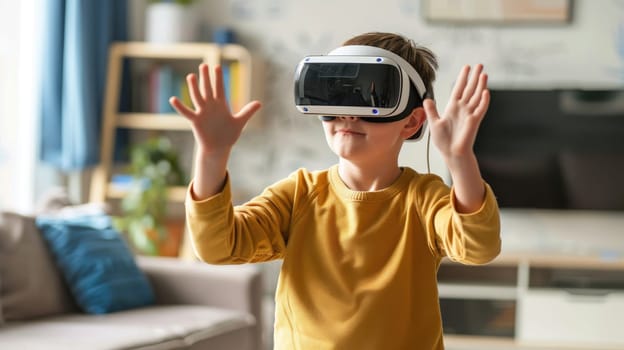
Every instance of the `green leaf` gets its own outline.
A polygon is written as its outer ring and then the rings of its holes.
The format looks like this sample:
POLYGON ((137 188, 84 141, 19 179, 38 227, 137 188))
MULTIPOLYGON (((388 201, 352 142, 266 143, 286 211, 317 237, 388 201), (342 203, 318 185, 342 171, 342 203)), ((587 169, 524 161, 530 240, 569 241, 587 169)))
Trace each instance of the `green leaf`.
POLYGON ((119 221, 119 225, 127 232, 131 244, 139 251, 145 254, 157 254, 159 242, 165 239, 167 234, 164 228, 167 214, 167 192, 169 186, 186 184, 186 177, 179 162, 178 154, 170 140, 165 137, 155 137, 133 145, 130 150, 130 164, 129 169, 134 178, 131 188, 121 202, 122 217, 119 221))
POLYGON ((139 222, 134 222, 130 225, 128 234, 131 242, 134 247, 140 252, 144 254, 151 255, 158 255, 158 249, 157 242, 153 241, 149 236, 147 232, 148 228, 144 226, 139 222))

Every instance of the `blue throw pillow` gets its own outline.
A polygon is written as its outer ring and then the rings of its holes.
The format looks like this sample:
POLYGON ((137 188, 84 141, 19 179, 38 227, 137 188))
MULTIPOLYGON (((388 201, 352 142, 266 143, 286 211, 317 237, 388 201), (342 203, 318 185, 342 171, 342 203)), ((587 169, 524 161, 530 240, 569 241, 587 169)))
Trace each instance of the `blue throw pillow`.
POLYGON ((78 305, 87 313, 102 314, 154 304, 154 294, 147 278, 137 265, 132 252, 119 233, 112 228, 112 219, 104 214, 90 214, 70 217, 38 216, 36 222, 54 257, 78 305))

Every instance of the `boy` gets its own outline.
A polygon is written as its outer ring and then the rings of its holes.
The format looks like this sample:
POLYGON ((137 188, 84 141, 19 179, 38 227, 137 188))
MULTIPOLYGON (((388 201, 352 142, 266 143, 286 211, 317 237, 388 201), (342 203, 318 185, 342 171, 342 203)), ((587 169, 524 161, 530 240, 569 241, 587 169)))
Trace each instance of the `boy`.
MULTIPOLYGON (((440 117, 433 101, 420 90, 417 105, 391 121, 345 115, 321 117, 328 146, 339 158, 338 164, 326 170, 313 172, 300 169, 287 178, 269 187, 260 195, 242 206, 232 207, 230 189, 226 166, 230 151, 247 121, 261 107, 258 101, 251 102, 235 115, 231 115, 225 100, 220 67, 215 67, 216 81, 214 88, 210 83, 208 66, 200 65, 200 81, 191 73, 187 78, 195 110, 183 106, 174 96, 170 103, 190 121, 198 145, 194 178, 189 187, 187 218, 196 252, 203 261, 215 264, 247 263, 283 259, 276 295, 275 349, 443 349, 441 318, 438 301, 436 274, 442 257, 469 264, 488 263, 500 252, 499 213, 493 193, 482 179, 472 148, 479 124, 486 112, 489 101, 486 76, 478 64, 470 77, 470 67, 464 67, 460 73, 444 115, 440 117), (431 174, 421 175, 409 168, 398 166, 398 156, 403 142, 418 133, 427 119, 434 144, 440 149, 452 177, 453 189, 448 188, 439 177, 431 174)), ((350 39, 343 46, 358 45, 378 47, 397 54, 414 67, 430 94, 437 64, 433 53, 398 35, 385 33, 368 33, 350 39)))

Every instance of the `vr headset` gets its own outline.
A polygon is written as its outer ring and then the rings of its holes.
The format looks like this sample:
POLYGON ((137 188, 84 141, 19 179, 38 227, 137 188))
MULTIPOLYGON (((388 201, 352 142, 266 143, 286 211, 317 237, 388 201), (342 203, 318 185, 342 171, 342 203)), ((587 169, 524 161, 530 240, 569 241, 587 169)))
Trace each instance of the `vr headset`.
MULTIPOLYGON (((333 120, 337 116, 356 116, 367 122, 393 122, 407 117, 414 108, 421 106, 427 92, 425 85, 418 73, 407 61, 390 51, 372 46, 350 45, 337 48, 325 56, 307 56, 297 65, 294 90, 296 109, 305 114, 319 115, 325 121, 333 120)), ((408 139, 417 141, 424 135, 425 123, 418 132, 408 139)))

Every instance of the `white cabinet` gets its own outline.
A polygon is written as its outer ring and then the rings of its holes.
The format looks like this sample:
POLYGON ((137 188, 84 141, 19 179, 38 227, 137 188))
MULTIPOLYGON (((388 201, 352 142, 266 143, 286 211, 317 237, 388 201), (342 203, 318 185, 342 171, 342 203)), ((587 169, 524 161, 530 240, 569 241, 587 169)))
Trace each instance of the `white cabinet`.
POLYGON ((518 322, 518 340, 524 344, 539 343, 563 344, 567 343, 590 348, 594 346, 618 346, 624 350, 624 332, 622 328, 624 324, 624 292, 609 291, 545 289, 546 290, 529 290, 522 296, 522 306, 519 313, 518 322))
POLYGON ((567 349, 588 350, 624 349, 624 238, 624 212, 524 211, 502 210, 503 251, 497 259, 488 265, 470 266, 443 261, 438 272, 439 291, 447 350, 492 349, 563 350, 567 349), (587 227, 600 228, 588 232, 587 227))

